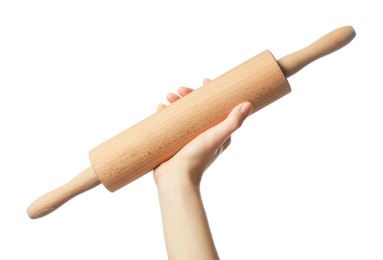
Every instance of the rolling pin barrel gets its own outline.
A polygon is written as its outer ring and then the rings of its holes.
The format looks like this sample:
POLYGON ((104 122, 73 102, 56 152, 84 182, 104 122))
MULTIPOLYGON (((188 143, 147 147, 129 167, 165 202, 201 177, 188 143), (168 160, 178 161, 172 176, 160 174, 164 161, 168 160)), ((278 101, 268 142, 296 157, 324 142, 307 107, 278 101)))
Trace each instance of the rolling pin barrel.
POLYGON ((247 101, 252 102, 255 112, 291 91, 287 80, 277 62, 269 51, 265 51, 256 56, 189 94, 166 108, 142 121, 90 151, 90 160, 94 170, 102 184, 110 191, 115 191, 152 170, 162 162, 170 158, 186 144, 207 129, 221 122, 228 114, 235 105, 247 101))
POLYGON ((48 214, 67 201, 77 195, 96 186, 101 182, 109 191, 115 191, 152 170, 161 163, 169 159, 186 144, 201 133, 224 120, 233 107, 240 103, 247 101, 253 103, 253 113, 290 92, 290 87, 286 78, 294 74, 309 63, 346 45, 355 37, 355 32, 351 26, 346 26, 332 31, 304 49, 286 56, 277 61, 269 51, 265 51, 238 66, 196 90, 159 112, 154 114, 100 145, 90 151, 89 155, 92 166, 63 186, 39 198, 31 204, 27 211, 30 218, 38 218, 48 214))

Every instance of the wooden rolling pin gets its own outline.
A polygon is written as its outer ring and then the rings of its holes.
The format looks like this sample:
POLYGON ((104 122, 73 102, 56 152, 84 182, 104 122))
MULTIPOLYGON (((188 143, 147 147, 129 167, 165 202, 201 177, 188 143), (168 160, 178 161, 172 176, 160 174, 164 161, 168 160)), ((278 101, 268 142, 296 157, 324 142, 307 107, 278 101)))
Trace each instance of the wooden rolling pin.
POLYGON ((75 196, 96 186, 101 183, 110 191, 113 192, 149 172, 161 163, 169 159, 187 143, 206 130, 222 121, 235 105, 249 100, 253 105, 253 113, 292 91, 286 78, 294 74, 308 64, 317 59, 331 53, 348 44, 356 35, 354 29, 350 26, 345 26, 337 29, 327 34, 309 46, 299 51, 286 56, 277 61, 269 51, 265 51, 247 61, 175 102, 161 111, 152 115, 90 151, 91 166, 68 183, 40 197, 30 205, 27 211, 30 218, 35 219, 50 213, 75 196))

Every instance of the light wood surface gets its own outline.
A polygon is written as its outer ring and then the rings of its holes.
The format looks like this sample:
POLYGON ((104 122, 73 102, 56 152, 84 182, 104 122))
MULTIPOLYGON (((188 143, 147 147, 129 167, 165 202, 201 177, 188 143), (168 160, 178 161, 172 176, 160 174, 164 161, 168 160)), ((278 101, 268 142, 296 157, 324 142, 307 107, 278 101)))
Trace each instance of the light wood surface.
POLYGON ((329 33, 304 49, 286 56, 277 62, 269 51, 263 52, 196 90, 159 112, 154 114, 100 145, 90 151, 89 155, 92 166, 65 185, 37 199, 28 209, 28 215, 32 218, 37 218, 48 214, 76 195, 96 186, 101 182, 110 191, 115 191, 152 170, 161 163, 170 158, 186 144, 199 134, 222 121, 234 106, 245 101, 249 101, 253 104, 255 112, 290 92, 290 87, 286 78, 292 75, 311 62, 348 44, 355 36, 355 30, 350 26, 345 26, 329 33))
POLYGON ((170 158, 187 143, 204 131, 222 121, 235 105, 248 100, 254 105, 254 111, 258 110, 289 92, 290 88, 288 83, 276 61, 269 51, 265 51, 189 94, 158 113, 156 113, 97 147, 90 152, 90 159, 94 170, 100 180, 108 190, 115 191, 153 169, 162 162, 170 158))
POLYGON ((298 51, 288 55, 278 60, 278 61, 286 77, 290 77, 297 72, 310 63, 335 51, 343 47, 353 40, 356 34, 352 26, 344 26, 333 31, 325 35, 310 45, 298 51))
POLYGON ((73 179, 64 185, 42 196, 36 200, 28 207, 27 212, 30 218, 33 219, 42 217, 52 212, 69 200, 74 197, 90 189, 95 187, 100 184, 100 182, 91 167, 85 170, 73 179))

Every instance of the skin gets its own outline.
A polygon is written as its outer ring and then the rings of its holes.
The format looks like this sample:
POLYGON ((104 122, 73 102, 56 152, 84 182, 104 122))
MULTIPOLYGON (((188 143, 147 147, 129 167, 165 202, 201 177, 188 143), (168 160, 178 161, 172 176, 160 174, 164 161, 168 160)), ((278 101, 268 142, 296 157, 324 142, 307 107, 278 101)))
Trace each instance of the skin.
MULTIPOLYGON (((200 184, 203 174, 206 170, 230 144, 231 140, 230 136, 240 127, 247 116, 251 113, 252 107, 251 103, 245 102, 235 107, 229 114, 225 120, 196 137, 175 155, 170 159, 157 167, 154 171, 154 179, 157 187, 161 211, 166 246, 169 259, 185 260, 192 259, 207 260, 219 258, 212 236, 201 197, 200 188, 200 184)), ((193 91, 191 88, 182 87, 178 89, 178 95, 170 92, 167 96, 167 99, 170 104, 193 91)), ((156 109, 159 111, 167 106, 161 103, 156 109)), ((205 80, 204 84, 208 83, 209 80, 205 80)))

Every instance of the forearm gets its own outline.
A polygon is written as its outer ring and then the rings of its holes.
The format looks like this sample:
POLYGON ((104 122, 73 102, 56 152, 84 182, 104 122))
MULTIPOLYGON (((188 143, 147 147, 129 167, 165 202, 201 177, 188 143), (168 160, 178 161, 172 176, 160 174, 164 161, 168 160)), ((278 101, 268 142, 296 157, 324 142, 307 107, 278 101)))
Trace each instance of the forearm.
POLYGON ((210 230, 207 218, 200 195, 199 189, 190 184, 175 185, 169 184, 167 185, 158 185, 158 191, 160 204, 166 245, 169 259, 183 260, 192 259, 206 260, 215 259, 219 259, 210 230))

